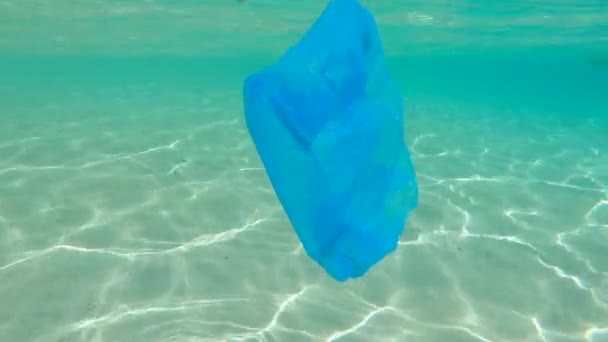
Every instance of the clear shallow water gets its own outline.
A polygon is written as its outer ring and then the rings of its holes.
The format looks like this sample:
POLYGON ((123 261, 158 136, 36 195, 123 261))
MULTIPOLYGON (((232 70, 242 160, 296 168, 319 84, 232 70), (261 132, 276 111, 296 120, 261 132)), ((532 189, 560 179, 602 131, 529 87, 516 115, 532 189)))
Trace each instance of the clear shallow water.
POLYGON ((399 249, 364 278, 344 284, 334 283, 304 254, 269 185, 244 126, 240 93, 242 78, 277 57, 315 19, 325 2, 315 1, 291 5, 251 0, 246 5, 215 1, 202 5, 191 2, 0 2, 0 312, 0 341, 27 341, 603 341, 608 340, 608 194, 607 5, 602 2, 513 2, 477 5, 470 2, 366 2, 377 17, 393 72, 404 89, 407 136, 420 181, 420 206, 408 221, 399 249))

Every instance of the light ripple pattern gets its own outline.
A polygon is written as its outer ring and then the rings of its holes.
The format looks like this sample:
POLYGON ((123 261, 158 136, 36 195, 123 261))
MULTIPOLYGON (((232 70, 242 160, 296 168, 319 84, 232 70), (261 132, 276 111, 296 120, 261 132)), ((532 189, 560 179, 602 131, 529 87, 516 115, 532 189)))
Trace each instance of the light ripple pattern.
POLYGON ((285 341, 289 342, 516 341, 608 341, 608 104, 605 96, 607 53, 600 51, 606 10, 595 1, 570 2, 508 1, 486 7, 473 2, 413 1, 395 11, 387 0, 365 1, 376 15, 388 50, 388 63, 404 89, 407 135, 420 187, 420 203, 408 221, 397 250, 363 278, 344 284, 333 281, 306 256, 277 200, 245 128, 241 105, 242 78, 269 62, 306 29, 325 2, 315 0, 274 7, 277 1, 263 0, 226 5, 226 1, 79 1, 0 0, 0 342, 185 342, 285 341), (449 50, 445 55, 430 54, 429 50, 449 50), (544 52, 531 48, 546 44, 544 52), (501 14, 497 20, 485 11, 501 14))

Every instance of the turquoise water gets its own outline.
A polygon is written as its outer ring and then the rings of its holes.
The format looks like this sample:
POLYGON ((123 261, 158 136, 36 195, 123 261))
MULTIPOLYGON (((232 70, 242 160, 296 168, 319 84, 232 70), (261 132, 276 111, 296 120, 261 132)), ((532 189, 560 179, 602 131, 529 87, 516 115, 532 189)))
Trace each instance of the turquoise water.
POLYGON ((421 202, 406 225, 398 250, 376 266, 365 278, 337 284, 305 255, 273 192, 244 125, 241 98, 242 78, 275 60, 316 19, 326 1, 285 2, 276 0, 222 1, 26 1, 0 0, 0 341, 295 341, 608 341, 608 5, 605 1, 363 1, 376 17, 384 41, 388 63, 404 92, 407 140, 418 175, 421 202))

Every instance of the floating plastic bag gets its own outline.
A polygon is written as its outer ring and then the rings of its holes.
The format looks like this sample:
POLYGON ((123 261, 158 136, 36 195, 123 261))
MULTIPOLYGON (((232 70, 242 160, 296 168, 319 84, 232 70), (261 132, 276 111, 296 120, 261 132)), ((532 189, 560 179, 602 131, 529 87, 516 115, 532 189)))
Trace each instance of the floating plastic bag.
POLYGON ((385 65, 381 41, 372 15, 355 0, 331 0, 321 15, 297 45, 293 46, 274 64, 246 78, 244 85, 244 106, 247 126, 274 189, 306 252, 334 278, 339 281, 362 276, 375 264, 396 249, 408 215, 417 205, 418 193, 415 172, 404 140, 403 99, 385 65))

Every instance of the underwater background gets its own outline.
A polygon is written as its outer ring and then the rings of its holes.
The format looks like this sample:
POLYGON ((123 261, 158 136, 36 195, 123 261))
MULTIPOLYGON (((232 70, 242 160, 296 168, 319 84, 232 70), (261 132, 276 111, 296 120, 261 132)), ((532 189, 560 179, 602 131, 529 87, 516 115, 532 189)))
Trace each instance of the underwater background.
POLYGON ((168 1, 0 0, 0 342, 128 341, 608 341, 608 1, 407 1, 361 0, 376 18, 390 70, 403 90, 406 138, 417 173, 421 201, 407 221, 398 249, 374 267, 365 277, 343 283, 335 282, 305 254, 274 193, 245 126, 242 101, 242 79, 274 61, 308 29, 326 5, 326 0, 168 1))

